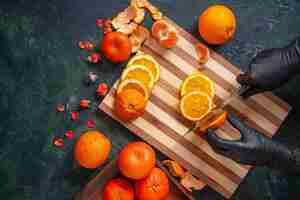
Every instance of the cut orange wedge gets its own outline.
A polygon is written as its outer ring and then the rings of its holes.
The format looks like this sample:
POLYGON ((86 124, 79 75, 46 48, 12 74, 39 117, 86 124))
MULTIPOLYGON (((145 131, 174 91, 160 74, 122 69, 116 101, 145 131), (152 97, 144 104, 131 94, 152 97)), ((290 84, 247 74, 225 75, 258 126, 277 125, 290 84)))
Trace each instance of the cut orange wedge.
POLYGON ((181 87, 181 90, 180 95, 183 96, 191 92, 198 91, 203 92, 210 96, 212 99, 214 96, 215 90, 213 81, 208 78, 208 77, 201 73, 197 73, 187 77, 184 81, 181 87))
POLYGON ((225 111, 219 115, 216 116, 207 122, 204 126, 200 127, 195 131, 200 134, 206 133, 209 128, 217 129, 221 127, 225 122, 227 118, 228 114, 229 113, 225 111))
POLYGON ((211 111, 212 107, 212 100, 210 96, 203 92, 195 91, 190 93, 189 93, 184 96, 183 97, 180 102, 180 110, 183 116, 187 119, 193 121, 197 121, 201 119, 205 116, 211 111))
POLYGON ((151 71, 146 67, 142 65, 132 65, 124 70, 121 76, 121 81, 132 79, 140 81, 147 89, 151 90, 154 84, 154 78, 151 71))
POLYGON ((167 48, 171 48, 176 45, 177 41, 177 32, 175 28, 166 21, 164 20, 157 20, 152 26, 151 31, 153 36, 163 47, 167 48))
POLYGON ((209 58, 210 58, 210 54, 209 50, 204 44, 200 43, 199 43, 195 45, 196 52, 198 56, 198 59, 199 63, 203 64, 207 63, 209 58))

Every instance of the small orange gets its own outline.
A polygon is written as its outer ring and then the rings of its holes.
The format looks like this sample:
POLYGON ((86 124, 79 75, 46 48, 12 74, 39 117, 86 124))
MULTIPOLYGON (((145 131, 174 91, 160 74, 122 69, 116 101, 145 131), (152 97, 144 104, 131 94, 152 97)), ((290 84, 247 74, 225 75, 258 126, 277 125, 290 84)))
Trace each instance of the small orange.
POLYGON ((227 118, 228 112, 224 111, 224 112, 219 115, 218 115, 214 117, 210 120, 203 126, 198 128, 196 131, 197 133, 201 134, 206 133, 209 128, 217 129, 221 127, 225 122, 227 118))
POLYGON ((145 96, 142 93, 135 89, 125 89, 116 95, 114 111, 117 117, 124 121, 129 121, 135 119, 144 114, 145 109, 147 100, 145 96))
POLYGON ((235 32, 236 28, 236 19, 234 14, 231 9, 223 5, 215 5, 208 7, 199 17, 199 25, 198 23, 199 32, 202 37, 207 43, 216 45, 221 44, 223 44, 232 38, 235 32))
POLYGON ((74 149, 74 155, 75 159, 81 166, 86 168, 93 169, 99 167, 103 162, 107 160, 108 157, 111 150, 111 143, 109 139, 104 135, 98 131, 88 131, 81 135, 77 142, 76 143, 74 149))

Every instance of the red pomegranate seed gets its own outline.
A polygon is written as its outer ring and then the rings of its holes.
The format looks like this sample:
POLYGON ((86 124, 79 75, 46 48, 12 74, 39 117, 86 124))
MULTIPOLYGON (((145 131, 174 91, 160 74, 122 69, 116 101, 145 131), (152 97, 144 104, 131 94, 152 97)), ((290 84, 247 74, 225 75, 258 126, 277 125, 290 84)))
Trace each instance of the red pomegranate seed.
POLYGON ((100 83, 98 86, 97 91, 97 95, 100 96, 105 96, 108 90, 108 86, 104 83, 100 83))
POLYGON ((66 138, 71 139, 75 136, 75 133, 71 130, 67 131, 66 131, 64 135, 65 135, 66 138))
POLYGON ((89 81, 93 83, 96 82, 97 78, 98 80, 98 75, 94 72, 90 72, 89 71, 88 76, 89 81))
POLYGON ((61 104, 58 104, 56 108, 57 112, 64 112, 65 110, 65 105, 60 103, 61 104))
POLYGON ((90 101, 86 99, 84 99, 80 101, 80 106, 82 109, 86 109, 89 108, 90 101))
POLYGON ((91 119, 87 120, 86 124, 88 128, 94 128, 95 126, 95 121, 91 119))
POLYGON ((89 56, 88 57, 88 61, 92 63, 96 63, 100 62, 101 58, 100 54, 96 53, 94 53, 89 56))
POLYGON ((71 118, 74 122, 75 121, 79 118, 79 113, 77 112, 71 112, 71 118))
POLYGON ((96 24, 99 28, 103 27, 104 24, 106 20, 102 19, 96 19, 96 24))
POLYGON ((54 137, 53 140, 53 145, 55 145, 57 147, 64 147, 64 140, 62 138, 54 137))

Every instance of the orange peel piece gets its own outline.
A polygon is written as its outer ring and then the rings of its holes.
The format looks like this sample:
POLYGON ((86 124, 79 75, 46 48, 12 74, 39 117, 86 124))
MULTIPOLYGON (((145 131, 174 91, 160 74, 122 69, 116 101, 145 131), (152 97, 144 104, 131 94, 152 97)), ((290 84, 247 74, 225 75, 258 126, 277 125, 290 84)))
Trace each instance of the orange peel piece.
POLYGON ((182 177, 184 173, 184 170, 180 164, 175 161, 169 160, 165 160, 162 162, 165 166, 166 164, 166 166, 171 174, 175 177, 182 177))
POLYGON ((149 0, 131 0, 130 4, 131 6, 135 6, 139 8, 144 8, 146 4, 150 3, 147 1, 149 0))
POLYGON ((135 23, 140 24, 144 21, 145 15, 145 10, 142 8, 140 8, 136 7, 137 11, 137 15, 133 20, 135 23))
POLYGON ((126 35, 128 35, 134 32, 134 31, 138 26, 136 23, 132 22, 131 23, 122 25, 117 31, 122 33, 126 35))
POLYGON ((187 172, 189 171, 185 172, 181 178, 180 183, 180 184, 190 192, 192 192, 194 190, 201 190, 205 185, 204 183, 195 177, 189 172, 187 172))
POLYGON ((134 30, 132 34, 129 38, 130 41, 132 46, 132 52, 134 53, 138 51, 142 45, 144 41, 148 39, 150 37, 150 33, 146 27, 140 25, 134 30))
POLYGON ((130 23, 130 21, 137 17, 137 8, 133 6, 129 6, 129 7, 124 10, 125 11, 120 12, 117 16, 113 18, 112 23, 113 28, 117 29, 117 30, 121 28, 126 24, 130 23))

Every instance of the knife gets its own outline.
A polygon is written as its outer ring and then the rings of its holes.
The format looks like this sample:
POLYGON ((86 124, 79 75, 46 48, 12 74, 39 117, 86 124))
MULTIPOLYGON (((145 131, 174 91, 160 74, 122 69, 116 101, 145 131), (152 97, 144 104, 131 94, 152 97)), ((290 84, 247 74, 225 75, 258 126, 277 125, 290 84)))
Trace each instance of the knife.
POLYGON ((195 123, 193 127, 186 132, 185 135, 191 132, 193 132, 197 130, 200 127, 205 125, 210 121, 216 116, 218 116, 222 113, 224 112, 224 107, 225 107, 233 101, 237 99, 240 99, 242 95, 250 89, 252 89, 248 86, 240 86, 240 87, 232 91, 228 97, 222 102, 218 105, 215 106, 210 113, 209 113, 203 118, 195 123))

